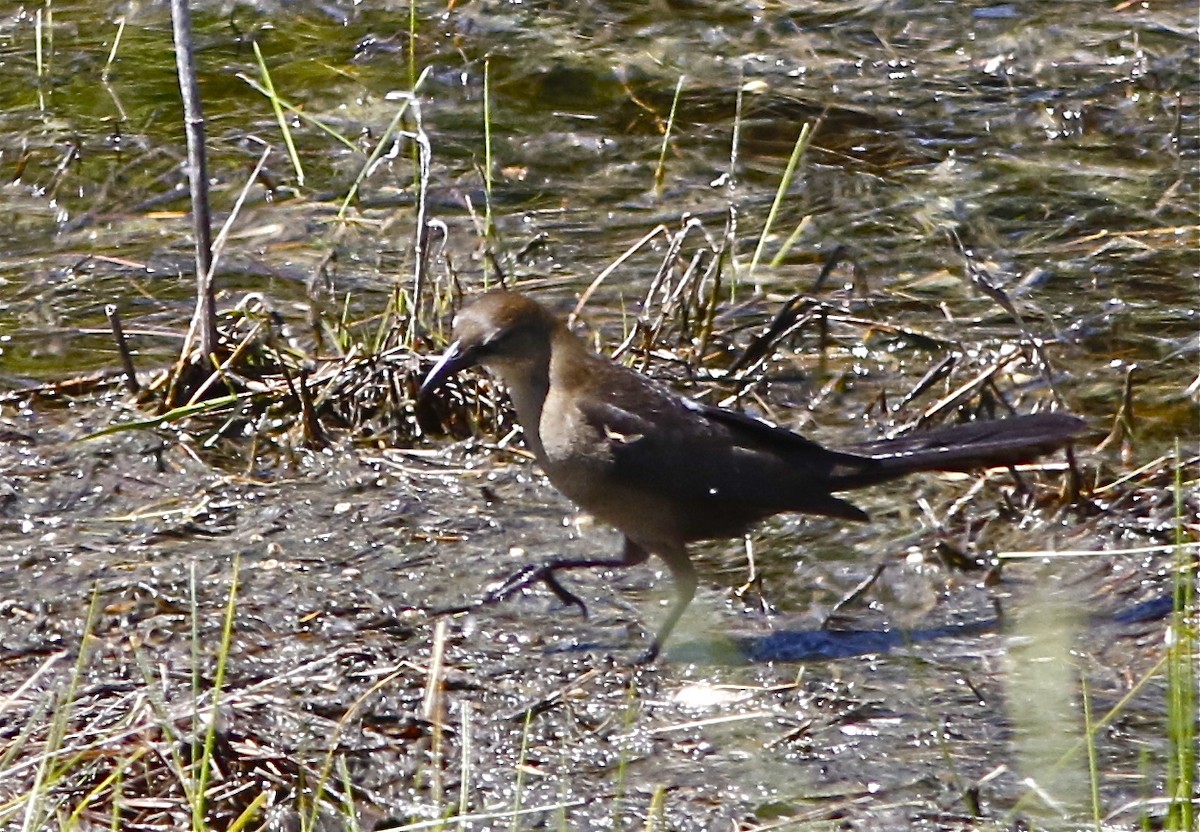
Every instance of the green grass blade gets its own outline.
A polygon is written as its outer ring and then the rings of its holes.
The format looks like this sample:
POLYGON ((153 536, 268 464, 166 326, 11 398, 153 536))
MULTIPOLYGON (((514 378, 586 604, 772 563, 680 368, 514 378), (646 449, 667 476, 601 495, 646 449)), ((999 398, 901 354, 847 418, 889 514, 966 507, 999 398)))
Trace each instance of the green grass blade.
POLYGON ((666 157, 674 127, 678 105, 685 80, 685 75, 680 75, 677 81, 667 123, 664 134, 654 178, 656 197, 662 197, 665 178, 665 171, 666 157))
POLYGON ((770 209, 745 278, 750 279, 762 257, 766 244, 785 198, 793 180, 798 165, 809 145, 813 132, 811 123, 805 123, 796 141, 770 209))
POLYGON ((291 130, 283 111, 283 107, 274 87, 272 78, 264 57, 257 41, 253 41, 252 45, 256 60, 258 64, 263 84, 284 140, 288 152, 288 156, 296 173, 298 187, 303 187, 305 183, 305 178, 302 164, 295 146, 291 130))

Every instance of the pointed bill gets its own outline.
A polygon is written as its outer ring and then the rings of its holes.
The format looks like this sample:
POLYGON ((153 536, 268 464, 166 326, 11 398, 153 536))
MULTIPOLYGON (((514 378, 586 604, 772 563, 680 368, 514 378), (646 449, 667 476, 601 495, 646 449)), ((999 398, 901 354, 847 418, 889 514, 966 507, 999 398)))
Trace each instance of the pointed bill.
POLYGON ((424 398, 436 390, 447 380, 458 372, 474 363, 469 356, 462 348, 460 341, 455 341, 447 349, 423 381, 418 394, 419 398, 424 398))

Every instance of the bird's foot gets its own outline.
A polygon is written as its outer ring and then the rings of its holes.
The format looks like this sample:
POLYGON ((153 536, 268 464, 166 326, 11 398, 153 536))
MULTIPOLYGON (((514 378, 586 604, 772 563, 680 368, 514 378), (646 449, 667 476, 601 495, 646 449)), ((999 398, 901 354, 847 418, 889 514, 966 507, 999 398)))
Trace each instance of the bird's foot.
POLYGON ((543 582, 563 604, 578 607, 583 617, 588 618, 588 609, 583 600, 566 588, 558 579, 554 573, 557 564, 530 564, 523 567, 503 581, 499 586, 483 595, 483 597, 469 604, 435 610, 431 614, 435 616, 452 615, 470 611, 501 602, 524 589, 538 582, 543 582))
POLYGON ((655 637, 651 641, 646 650, 633 660, 633 664, 636 668, 652 664, 657 658, 661 652, 662 644, 659 638, 655 637))
POLYGON ((589 615, 587 607, 583 600, 569 590, 564 587, 554 574, 552 567, 544 567, 541 578, 554 594, 566 605, 573 605, 578 607, 583 618, 587 619, 589 615))

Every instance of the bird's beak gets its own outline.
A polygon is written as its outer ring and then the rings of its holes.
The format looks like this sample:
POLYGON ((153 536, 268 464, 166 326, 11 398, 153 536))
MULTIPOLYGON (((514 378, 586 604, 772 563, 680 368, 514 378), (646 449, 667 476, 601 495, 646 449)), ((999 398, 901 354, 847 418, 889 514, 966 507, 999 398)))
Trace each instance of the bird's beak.
POLYGON ((418 398, 424 398, 433 392, 452 376, 475 363, 469 351, 463 349, 461 341, 455 341, 447 349, 423 381, 418 394, 418 398))

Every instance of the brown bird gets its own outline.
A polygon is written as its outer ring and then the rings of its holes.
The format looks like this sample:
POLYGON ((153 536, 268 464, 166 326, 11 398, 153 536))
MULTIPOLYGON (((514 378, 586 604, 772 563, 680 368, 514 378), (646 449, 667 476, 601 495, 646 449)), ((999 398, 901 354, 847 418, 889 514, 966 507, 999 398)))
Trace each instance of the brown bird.
POLYGON ((675 582, 676 597, 642 661, 653 660, 695 594, 698 579, 686 546, 691 541, 742 536, 755 522, 779 513, 794 512, 865 521, 868 515, 833 493, 880 483, 918 471, 959 471, 1025 462, 1069 443, 1085 429, 1083 419, 1064 413, 1047 413, 971 423, 831 450, 786 429, 744 414, 694 402, 656 381, 594 353, 546 308, 519 293, 499 289, 480 296, 461 309, 453 322, 453 342, 422 383, 420 394, 424 397, 465 367, 481 365, 501 379, 514 403, 526 442, 554 486, 572 501, 625 536, 620 557, 551 560, 523 568, 475 604, 440 612, 459 612, 503 599, 536 582, 543 581, 558 598, 587 612, 584 603, 558 581, 558 571, 581 568, 622 568, 642 563, 653 553, 665 562, 675 582))

